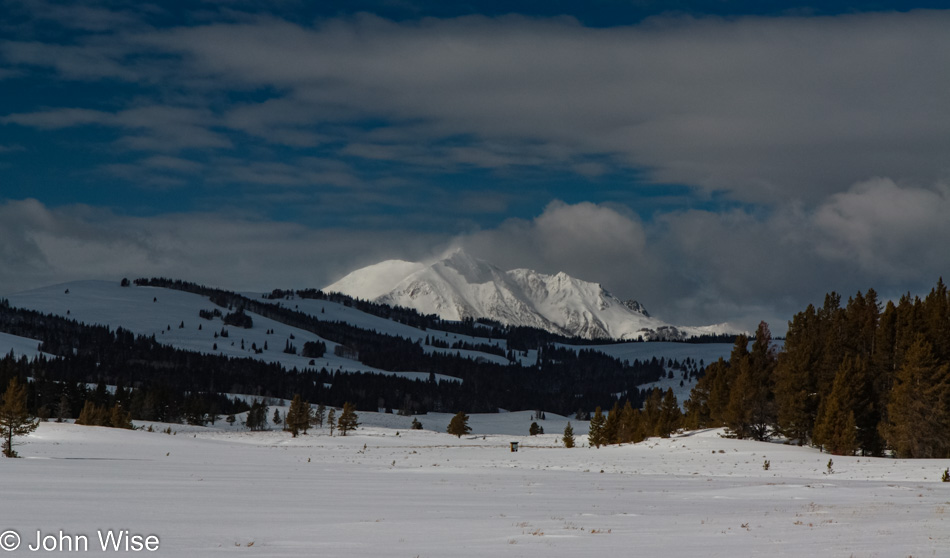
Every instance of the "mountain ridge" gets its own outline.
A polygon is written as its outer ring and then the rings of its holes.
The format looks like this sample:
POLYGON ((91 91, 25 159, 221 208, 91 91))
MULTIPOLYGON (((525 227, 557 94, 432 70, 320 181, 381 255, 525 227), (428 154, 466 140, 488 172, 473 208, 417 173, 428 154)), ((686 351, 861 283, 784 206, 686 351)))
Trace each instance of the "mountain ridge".
POLYGON ((430 263, 388 260, 353 271, 323 290, 390 305, 411 308, 425 314, 435 314, 446 320, 457 320, 487 318, 507 325, 533 327, 562 335, 591 339, 642 340, 678 340, 708 334, 735 333, 727 323, 705 326, 675 326, 651 316, 637 300, 621 301, 598 283, 581 280, 562 271, 551 275, 524 268, 505 271, 490 263, 473 257, 461 249, 457 249, 430 263))

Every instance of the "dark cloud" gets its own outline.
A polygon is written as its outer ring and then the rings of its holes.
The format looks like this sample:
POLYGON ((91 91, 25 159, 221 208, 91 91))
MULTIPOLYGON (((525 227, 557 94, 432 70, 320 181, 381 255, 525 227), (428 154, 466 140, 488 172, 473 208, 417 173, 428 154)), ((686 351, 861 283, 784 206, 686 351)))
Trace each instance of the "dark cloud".
POLYGON ((270 290, 274 288, 322 287, 351 270, 386 258, 389 254, 398 253, 407 258, 422 258, 437 240, 434 236, 408 231, 390 230, 383 234, 330 228, 317 230, 290 223, 261 222, 235 215, 209 214, 186 214, 155 217, 126 217, 85 206, 51 209, 35 200, 0 203, 0 258, 5 263, 0 268, 0 293, 5 294, 53 283, 89 278, 115 280, 122 277, 157 276, 177 277, 232 289, 270 290))
POLYGON ((494 168, 554 165, 585 176, 602 174, 605 166, 646 169, 646 180, 727 191, 737 199, 768 204, 799 199, 811 204, 854 183, 877 175, 924 184, 947 177, 944 154, 950 149, 949 75, 944 70, 950 63, 950 12, 922 11, 825 17, 654 19, 632 27, 587 28, 569 19, 540 20, 523 17, 434 19, 397 23, 368 15, 325 21, 311 28, 271 17, 88 38, 72 45, 6 41, 0 51, 14 65, 47 65, 71 78, 149 81, 156 87, 187 89, 208 107, 131 107, 104 119, 74 108, 7 117, 7 121, 42 127, 57 121, 129 127, 140 126, 149 132, 124 137, 126 146, 137 149, 227 148, 232 141, 221 130, 241 131, 275 144, 303 147, 342 141, 341 153, 373 159, 401 157, 408 150, 413 163, 494 168), (269 100, 211 108, 214 91, 271 91, 269 100), (368 119, 380 122, 369 129, 350 125, 368 119), (594 167, 584 158, 591 155, 608 156, 594 167), (372 139, 388 132, 391 142, 372 139), (457 138, 454 145, 440 144, 445 138, 457 138))

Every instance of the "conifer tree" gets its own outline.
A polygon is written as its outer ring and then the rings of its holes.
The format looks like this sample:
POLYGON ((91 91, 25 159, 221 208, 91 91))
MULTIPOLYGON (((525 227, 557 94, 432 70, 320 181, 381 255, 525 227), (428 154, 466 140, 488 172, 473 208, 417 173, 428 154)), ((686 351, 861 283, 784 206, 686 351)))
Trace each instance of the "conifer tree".
POLYGON ((529 428, 529 435, 531 436, 535 436, 539 434, 540 430, 540 428, 537 422, 532 422, 529 428))
POLYGON ((81 410, 79 415, 75 421, 75 424, 80 425, 95 425, 95 418, 96 410, 94 405, 91 400, 86 400, 81 410))
POLYGON ((777 429, 779 433, 801 446, 811 441, 820 400, 817 384, 817 372, 818 364, 821 359, 822 342, 819 336, 818 317, 814 306, 810 305, 806 310, 795 315, 789 325, 783 353, 779 356, 774 374, 777 429))
POLYGON ((600 407, 598 406, 595 410, 594 416, 590 420, 588 437, 589 445, 598 448, 602 445, 606 445, 605 434, 606 420, 600 407))
POLYGON ((313 422, 314 426, 319 427, 323 426, 327 411, 326 406, 321 402, 317 407, 314 413, 313 418, 313 422))
POLYGON ((57 406, 57 418, 56 422, 61 423, 70 415, 70 410, 71 404, 68 395, 64 393, 60 398, 59 402, 57 406))
POLYGON ((565 427, 562 439, 565 448, 574 448, 575 444, 574 434, 572 426, 569 421, 565 427))
POLYGON ((342 411, 338 420, 338 429, 341 436, 346 436, 348 431, 355 430, 359 425, 358 420, 358 416, 355 411, 353 403, 345 402, 342 411))
POLYGON ((418 421, 416 417, 413 417, 413 419, 411 425, 411 429, 414 430, 421 430, 424 428, 423 427, 422 423, 418 421))
POLYGON ((629 400, 626 400, 623 410, 620 413, 619 425, 617 439, 617 443, 629 443, 635 440, 638 418, 638 411, 634 410, 629 400))
POLYGON ((472 431, 468 424, 469 417, 462 411, 460 411, 455 415, 454 415, 447 427, 447 433, 455 435, 459 438, 463 435, 467 435, 472 431))
POLYGON ((856 359, 849 356, 841 364, 831 392, 822 402, 814 433, 814 442, 831 453, 837 455, 853 455, 857 447, 857 440, 854 410, 855 403, 854 382, 856 359))
POLYGON ((13 449, 15 437, 24 436, 32 432, 37 428, 39 421, 30 415, 27 409, 27 397, 26 386, 21 386, 15 375, 9 383, 0 405, 0 433, 3 437, 2 452, 6 457, 13 458, 18 457, 17 452, 13 449))
POLYGON ((736 379, 730 391, 729 403, 725 411, 725 423, 738 438, 750 438, 762 441, 768 439, 770 429, 775 424, 774 399, 772 388, 772 374, 776 359, 771 343, 771 334, 766 323, 760 322, 752 350, 735 362, 730 362, 730 367, 738 367, 736 379))
POLYGON ((621 412, 619 405, 619 401, 615 401, 613 406, 606 419, 603 432, 603 440, 605 445, 614 444, 619 443, 620 419, 621 412))
POLYGON ((707 367, 704 374, 692 389, 688 400, 684 403, 687 413, 686 422, 688 428, 697 429, 722 425, 722 412, 728 400, 728 384, 730 371, 728 364, 721 358, 707 367))
POLYGON ((654 435, 664 438, 668 438, 679 426, 681 414, 677 400, 671 388, 668 388, 660 407, 657 420, 654 429, 654 435))
POLYGON ((950 458, 950 411, 950 376, 947 363, 938 364, 934 357, 932 347, 921 334, 917 338, 907 351, 903 364, 897 373, 888 408, 887 422, 882 425, 882 433, 887 443, 900 458, 950 458))
POLYGON ((333 433, 336 426, 336 408, 330 408, 327 415, 327 422, 330 436, 333 436, 333 433))
POLYGON ((643 410, 640 414, 640 421, 635 439, 641 441, 647 438, 655 435, 656 426, 658 421, 663 395, 659 388, 655 387, 650 393, 650 396, 646 399, 643 410))
POLYGON ((301 431, 306 434, 310 421, 310 415, 309 404, 303 401, 299 394, 295 394, 285 419, 286 427, 291 433, 292 437, 296 437, 301 431))
POLYGON ((131 413, 124 410, 120 404, 116 402, 110 414, 109 425, 114 428, 135 429, 131 419, 131 413))

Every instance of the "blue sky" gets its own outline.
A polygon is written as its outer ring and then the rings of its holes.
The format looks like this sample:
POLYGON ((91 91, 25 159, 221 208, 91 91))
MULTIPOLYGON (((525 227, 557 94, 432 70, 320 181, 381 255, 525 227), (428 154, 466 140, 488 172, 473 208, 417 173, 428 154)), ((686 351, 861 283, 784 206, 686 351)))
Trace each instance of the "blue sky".
POLYGON ((165 275, 241 289, 323 286, 356 267, 387 258, 423 259, 459 245, 502 267, 529 267, 598 281, 620 296, 639 298, 658 317, 689 324, 729 320, 752 328, 759 319, 781 322, 831 289, 849 294, 872 286, 887 295, 926 289, 948 268, 950 144, 949 13, 938 3, 870 2, 411 2, 73 2, 4 1, 0 39, 0 293, 78 278, 165 275))

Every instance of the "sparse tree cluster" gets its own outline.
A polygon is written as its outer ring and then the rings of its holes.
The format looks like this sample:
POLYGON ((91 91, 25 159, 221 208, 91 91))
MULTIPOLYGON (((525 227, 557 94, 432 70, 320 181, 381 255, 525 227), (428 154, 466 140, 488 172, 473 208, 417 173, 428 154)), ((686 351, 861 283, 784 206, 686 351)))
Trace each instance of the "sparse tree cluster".
POLYGON ((79 425, 100 426, 128 429, 134 428, 131 419, 131 413, 123 409, 121 403, 116 403, 111 409, 106 406, 100 406, 92 401, 87 400, 75 423, 79 425))
POLYGON ((635 409, 628 400, 622 409, 617 402, 605 417, 602 410, 599 406, 590 420, 588 439, 589 445, 595 447, 614 444, 636 443, 653 436, 668 438, 681 426, 682 416, 677 399, 670 387, 663 393, 659 388, 655 388, 645 402, 643 409, 635 409))
POLYGON ((248 429, 258 431, 266 430, 268 428, 267 417, 269 407, 262 401, 255 400, 248 411, 246 416, 245 425, 248 429))

